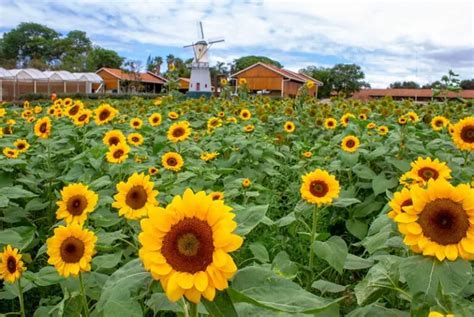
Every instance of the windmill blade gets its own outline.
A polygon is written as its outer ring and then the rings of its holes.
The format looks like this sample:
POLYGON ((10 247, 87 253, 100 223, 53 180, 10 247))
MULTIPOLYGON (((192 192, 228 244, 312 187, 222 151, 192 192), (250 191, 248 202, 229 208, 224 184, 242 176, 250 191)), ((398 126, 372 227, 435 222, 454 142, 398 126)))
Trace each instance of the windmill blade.
POLYGON ((209 40, 208 44, 211 44, 223 42, 226 41, 222 38, 215 38, 217 39, 209 40))
POLYGON ((192 47, 195 45, 194 43, 189 45, 183 46, 183 48, 192 47))
POLYGON ((202 23, 200 20, 199 24, 200 28, 201 37, 204 41, 204 35, 202 23))

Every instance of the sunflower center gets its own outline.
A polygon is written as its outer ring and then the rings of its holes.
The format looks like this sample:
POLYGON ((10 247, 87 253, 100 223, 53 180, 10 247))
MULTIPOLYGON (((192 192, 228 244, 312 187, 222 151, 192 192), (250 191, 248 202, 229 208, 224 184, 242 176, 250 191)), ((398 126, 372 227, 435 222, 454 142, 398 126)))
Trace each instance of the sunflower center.
POLYGON ((17 265, 16 260, 13 256, 9 256, 7 260, 7 268, 9 272, 10 273, 12 274, 16 272, 17 265))
POLYGON ((67 208, 68 212, 74 216, 78 216, 82 214, 84 210, 87 206, 87 198, 82 195, 75 195, 70 198, 67 203, 67 208))
POLYGON ((84 242, 79 239, 75 237, 67 237, 62 243, 60 247, 60 254, 63 261, 67 263, 78 263, 84 254, 85 248, 84 242))
POLYGON ((158 121, 158 117, 157 119, 156 117, 152 119, 153 123, 157 123, 158 121))
POLYGON ((351 148, 355 146, 355 141, 351 139, 351 140, 346 141, 346 146, 349 148, 351 148))
POLYGON ((412 199, 407 199, 400 205, 400 209, 403 210, 403 207, 410 206, 413 204, 412 199))
POLYGON ((138 142, 139 140, 139 138, 137 137, 132 137, 132 141, 134 142, 138 142))
POLYGON ((442 245, 456 244, 463 238, 465 237, 469 226, 469 219, 461 204, 459 204, 449 199, 438 199, 428 203, 420 214, 418 222, 422 228, 425 236, 442 245))
POLYGON ((116 159, 118 159, 124 155, 124 151, 120 149, 118 150, 113 153, 113 157, 116 159))
POLYGON ((83 115, 79 116, 78 120, 81 121, 81 122, 86 120, 87 116, 86 114, 81 114, 83 115))
POLYGON ((17 148, 21 150, 25 148, 25 144, 21 143, 19 144, 18 144, 17 148))
POLYGON ((75 105, 77 106, 72 107, 69 111, 70 116, 71 115, 73 115, 77 114, 79 110, 79 106, 75 105))
POLYGON ((39 130, 41 133, 45 133, 47 130, 47 125, 46 123, 42 123, 39 128, 39 130))
POLYGON ((110 116, 110 112, 107 110, 103 110, 99 115, 99 119, 101 120, 105 120, 110 116))
POLYGON ((177 164, 177 160, 174 158, 168 158, 167 160, 167 164, 170 166, 176 166, 177 164))
POLYGON ((139 124, 139 122, 138 121, 134 121, 133 124, 134 126, 138 126, 139 124))
POLYGON ((328 126, 333 126, 334 124, 334 122, 333 121, 329 121, 328 124, 328 126))
POLYGON ((474 143, 474 126, 467 126, 463 127, 460 134, 461 138, 464 142, 470 143, 474 143))
POLYGON ((430 179, 437 179, 439 175, 439 172, 429 167, 422 167, 418 172, 418 176, 421 177, 424 181, 428 181, 430 179))
POLYGON ((313 181, 310 183, 309 190, 313 196, 322 197, 324 196, 328 193, 329 189, 327 184, 325 182, 321 181, 313 181))
POLYGON ((177 138, 177 137, 181 137, 182 136, 185 134, 185 130, 183 128, 179 127, 175 129, 174 128, 172 135, 177 138))
POLYGON ((206 221, 203 221, 196 218, 185 218, 173 226, 164 238, 161 252, 168 262, 176 271, 187 272, 193 274, 197 272, 206 270, 207 266, 212 263, 214 247, 211 228, 206 221))
POLYGON ((133 186, 129 191, 127 194, 126 199, 126 204, 132 208, 133 209, 139 209, 145 206, 148 196, 147 198, 147 193, 143 186, 139 185, 140 186, 133 186))
POLYGON ((109 140, 109 144, 110 146, 119 144, 120 141, 118 137, 114 136, 112 136, 109 140))
POLYGON ((435 124, 437 127, 441 127, 443 125, 443 121, 439 120, 438 119, 435 123, 435 124))

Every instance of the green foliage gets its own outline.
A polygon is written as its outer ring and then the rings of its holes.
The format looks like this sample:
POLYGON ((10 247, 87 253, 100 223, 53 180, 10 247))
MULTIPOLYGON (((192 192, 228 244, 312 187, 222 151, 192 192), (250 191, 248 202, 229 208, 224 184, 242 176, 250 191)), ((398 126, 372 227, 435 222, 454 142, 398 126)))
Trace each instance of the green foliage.
POLYGON ((262 62, 266 64, 269 64, 274 65, 282 69, 283 65, 279 63, 279 62, 272 59, 264 56, 259 56, 251 55, 249 56, 244 56, 234 60, 233 62, 232 69, 232 73, 234 73, 244 69, 258 62, 262 62))

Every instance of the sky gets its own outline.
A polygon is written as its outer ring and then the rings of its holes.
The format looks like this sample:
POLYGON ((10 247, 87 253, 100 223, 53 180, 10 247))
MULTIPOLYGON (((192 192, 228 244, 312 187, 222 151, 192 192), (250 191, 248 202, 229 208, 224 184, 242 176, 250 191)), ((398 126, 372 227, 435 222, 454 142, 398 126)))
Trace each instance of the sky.
POLYGON ((394 0, 325 1, 315 0, 250 0, 242 1, 220 0, 177 0, 173 1, 143 0, 126 1, 122 0, 0 0, 0 36, 22 22, 37 22, 48 26, 63 34, 73 30, 85 31, 94 44, 117 51, 123 57, 133 60, 141 60, 144 66, 147 56, 164 56, 171 54, 184 59, 193 57, 192 49, 182 47, 198 39, 198 21, 203 21, 205 39, 225 38, 225 42, 216 44, 209 50, 211 65, 218 61, 228 63, 241 56, 248 55, 263 55, 279 61, 286 68, 296 71, 307 66, 331 67, 338 63, 354 63, 361 66, 372 88, 386 88, 391 82, 412 80, 422 84, 438 80, 451 69, 465 78, 474 78, 474 1, 461 0, 394 0))

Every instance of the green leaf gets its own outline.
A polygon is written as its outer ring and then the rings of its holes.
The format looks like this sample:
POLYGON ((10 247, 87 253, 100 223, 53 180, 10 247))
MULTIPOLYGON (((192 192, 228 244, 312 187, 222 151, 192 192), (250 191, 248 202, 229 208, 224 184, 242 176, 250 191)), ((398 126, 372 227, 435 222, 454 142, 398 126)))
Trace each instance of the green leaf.
POLYGON ((30 198, 38 196, 37 195, 20 187, 4 187, 0 188, 0 195, 6 197, 10 199, 26 198, 30 198))
POLYGON ((205 299, 201 302, 206 308, 210 315, 214 317, 236 317, 238 316, 234 306, 227 292, 218 292, 216 296, 212 302, 208 301, 205 299))
POLYGON ((243 302, 278 311, 290 313, 306 313, 310 314, 331 309, 340 300, 330 300, 317 296, 306 291, 297 284, 280 276, 265 268, 252 266, 241 269, 237 272, 232 283, 232 287, 227 290, 234 303, 243 302))
POLYGON ((3 208, 8 206, 9 200, 6 196, 2 195, 0 195, 0 208, 3 208))
POLYGON ((378 146, 376 149, 366 155, 366 158, 371 161, 377 158, 382 156, 388 152, 390 150, 386 147, 382 146, 378 146))
POLYGON ((398 181, 395 177, 388 179, 386 179, 384 173, 382 172, 374 178, 372 180, 372 188, 374 192, 375 196, 376 195, 383 193, 388 189, 396 187, 398 185, 398 181))
POLYGON ((355 198, 339 198, 332 204, 336 207, 340 207, 343 208, 357 203, 361 203, 359 202, 361 201, 355 198))
POLYGON ((104 268, 104 269, 108 269, 116 267, 120 262, 121 261, 122 253, 120 250, 119 252, 111 254, 100 255, 93 258, 92 263, 97 267, 96 270, 104 268))
POLYGON ((261 205, 257 206, 252 206, 236 208, 235 209, 236 216, 235 221, 239 224, 236 230, 236 234, 241 235, 246 235, 262 221, 266 214, 267 208, 268 210, 268 205, 261 205))
POLYGON ((360 239, 363 239, 366 235, 368 230, 368 226, 366 223, 361 221, 357 219, 348 219, 345 223, 347 229, 351 234, 360 239))
POLYGON ((56 284, 63 280, 64 278, 58 274, 56 269, 51 266, 47 266, 42 268, 36 273, 35 273, 32 280, 36 285, 41 286, 48 286, 56 284))
POLYGON ((97 179, 90 183, 89 187, 95 190, 101 189, 107 186, 109 186, 112 182, 109 176, 107 175, 105 175, 97 179))
POLYGON ((352 169, 356 175, 360 178, 365 179, 373 179, 376 175, 376 174, 372 169, 365 165, 360 164, 356 164, 352 169))
POLYGON ((374 263, 375 262, 371 259, 365 259, 363 258, 349 253, 347 256, 344 266, 344 269, 349 270, 358 270, 365 269, 371 267, 374 263))
POLYGON ((450 293, 459 294, 464 287, 468 285, 472 277, 472 268, 470 262, 459 259, 456 261, 443 261, 441 262, 434 258, 421 256, 416 255, 403 260, 400 267, 400 272, 405 279, 412 293, 422 292, 428 295, 435 296, 439 284, 445 293, 450 293))
POLYGON ((297 276, 298 270, 298 266, 295 262, 291 261, 289 255, 284 251, 280 251, 275 257, 273 260, 272 265, 272 270, 277 274, 288 279, 293 279, 297 276))
POLYGON ((264 245, 260 243, 257 242, 252 244, 249 247, 255 259, 262 263, 266 263, 270 262, 269 255, 264 245))
POLYGON ((312 287, 319 290, 322 294, 327 293, 339 293, 345 290, 347 286, 344 286, 337 284, 324 280, 318 280, 314 282, 313 281, 312 287))
POLYGON ((338 236, 332 236, 326 241, 315 241, 313 248, 316 255, 324 260, 332 267, 337 271, 342 274, 343 269, 346 258, 348 253, 348 249, 346 244, 344 240, 338 236))
POLYGON ((373 304, 366 306, 357 308, 349 313, 346 317, 377 317, 381 316, 386 317, 411 317, 410 312, 402 311, 396 309, 392 309, 384 307, 379 304, 373 304))
POLYGON ((0 245, 5 245, 9 244, 16 248, 17 248, 21 251, 27 248, 33 240, 35 235, 36 230, 34 227, 20 226, 0 231, 0 245))

